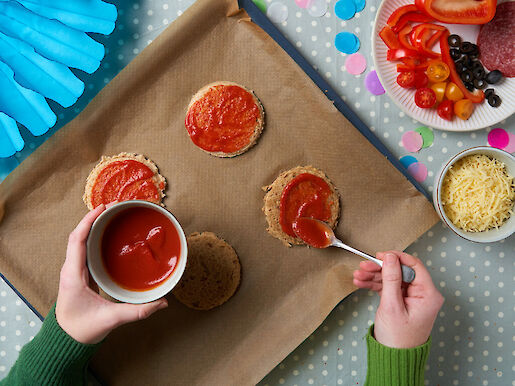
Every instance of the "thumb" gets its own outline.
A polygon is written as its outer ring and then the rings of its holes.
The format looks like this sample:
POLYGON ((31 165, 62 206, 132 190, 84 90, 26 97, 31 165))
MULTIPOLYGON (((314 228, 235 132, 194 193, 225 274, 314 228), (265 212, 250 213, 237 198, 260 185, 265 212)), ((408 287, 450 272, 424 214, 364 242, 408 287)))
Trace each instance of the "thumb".
POLYGON ((143 304, 127 304, 125 303, 113 304, 113 311, 114 317, 117 321, 116 325, 119 326, 127 323, 145 319, 157 311, 165 308, 169 305, 165 298, 152 302, 143 304))
POLYGON ((383 258, 382 277, 382 285, 381 304, 389 306, 387 307, 396 309, 400 308, 404 308, 404 305, 401 288, 402 280, 402 276, 399 259, 394 253, 386 253, 383 258))

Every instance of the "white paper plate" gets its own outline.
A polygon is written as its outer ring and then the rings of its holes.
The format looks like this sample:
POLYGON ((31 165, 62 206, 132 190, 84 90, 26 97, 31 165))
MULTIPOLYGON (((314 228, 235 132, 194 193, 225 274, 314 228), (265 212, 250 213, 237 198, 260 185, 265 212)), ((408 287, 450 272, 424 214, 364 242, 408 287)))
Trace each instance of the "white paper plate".
MULTIPOLYGON (((385 90, 392 99, 406 114, 420 122, 433 128, 449 131, 469 131, 476 130, 491 126, 507 118, 515 112, 515 78, 504 78, 500 83, 491 86, 502 99, 502 104, 497 108, 491 107, 486 101, 476 105, 473 113, 467 121, 463 121, 455 116, 452 121, 447 121, 439 117, 435 108, 429 109, 422 109, 416 106, 414 99, 415 90, 402 88, 395 82, 398 75, 396 67, 397 62, 391 62, 386 60, 387 47, 378 35, 385 25, 389 15, 399 7, 414 3, 409 0, 384 0, 378 10, 372 36, 372 52, 376 70, 379 78, 385 90)), ((446 26, 452 32, 457 34, 467 41, 476 42, 479 31, 479 26, 438 23, 446 26)), ((439 51, 438 43, 433 49, 439 51)))

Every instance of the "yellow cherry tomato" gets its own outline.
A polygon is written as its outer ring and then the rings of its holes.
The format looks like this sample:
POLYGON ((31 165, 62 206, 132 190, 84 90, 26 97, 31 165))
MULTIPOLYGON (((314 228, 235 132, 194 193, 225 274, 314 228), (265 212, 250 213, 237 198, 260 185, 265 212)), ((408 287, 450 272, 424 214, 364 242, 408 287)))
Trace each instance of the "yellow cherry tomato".
POLYGON ((449 77, 450 71, 448 65, 440 60, 433 60, 429 62, 426 72, 430 82, 436 83, 445 81, 449 77))
POLYGON ((431 84, 431 89, 435 92, 437 103, 438 103, 442 102, 445 96, 446 86, 447 88, 447 82, 440 82, 432 85, 431 84))
POLYGON ((466 99, 461 99, 454 104, 454 114, 463 120, 468 120, 472 113, 474 109, 474 105, 470 100, 466 99))
POLYGON ((464 94, 463 93, 454 82, 449 82, 446 89, 445 94, 446 98, 455 102, 460 100, 464 98, 464 94))

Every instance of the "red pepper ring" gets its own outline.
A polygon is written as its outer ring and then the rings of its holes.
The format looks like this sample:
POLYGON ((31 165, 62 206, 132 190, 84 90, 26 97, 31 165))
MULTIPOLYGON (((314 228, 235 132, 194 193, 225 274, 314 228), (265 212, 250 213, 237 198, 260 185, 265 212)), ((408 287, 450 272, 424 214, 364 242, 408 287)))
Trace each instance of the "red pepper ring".
POLYGON ((398 36, 398 40, 403 47, 412 50, 416 50, 417 48, 411 44, 410 38, 409 37, 412 32, 413 28, 409 25, 407 25, 399 31, 398 36))
POLYGON ((441 31, 437 31, 427 42, 426 46, 428 49, 432 49, 432 48, 439 40, 444 31, 442 29, 441 31))
POLYGON ((456 70, 454 63, 450 55, 450 51, 448 43, 448 38, 450 34, 448 30, 445 30, 442 34, 440 38, 440 44, 442 59, 443 62, 448 65, 450 72, 450 78, 452 82, 456 84, 459 89, 461 90, 465 97, 467 99, 474 103, 481 103, 484 99, 484 94, 482 90, 476 90, 472 93, 466 88, 461 79, 461 78, 456 70))
POLYGON ((423 13, 417 11, 415 12, 410 12, 403 15, 398 21, 396 25, 392 27, 393 32, 398 32, 410 22, 413 22, 426 23, 434 21, 434 18, 423 13))
POLYGON ((389 17, 387 21, 387 26, 388 24, 391 28, 398 24, 399 19, 404 15, 409 12, 413 12, 418 11, 418 7, 412 4, 411 4, 399 8, 394 11, 389 17))
POLYGON ((456 24, 486 24, 495 16, 497 0, 483 0, 479 1, 475 0, 447 1, 423 0, 415 0, 416 7, 433 18, 442 22, 456 24))
POLYGON ((387 60, 390 61, 396 60, 400 60, 404 58, 414 57, 418 56, 419 53, 416 51, 403 48, 398 48, 400 49, 389 49, 387 52, 387 60))

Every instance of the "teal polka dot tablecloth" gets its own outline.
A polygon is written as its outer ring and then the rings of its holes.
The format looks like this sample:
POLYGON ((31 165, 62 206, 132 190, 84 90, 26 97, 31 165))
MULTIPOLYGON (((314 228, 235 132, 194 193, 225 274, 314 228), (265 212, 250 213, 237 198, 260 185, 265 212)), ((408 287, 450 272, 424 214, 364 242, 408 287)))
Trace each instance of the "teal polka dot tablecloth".
MULTIPOLYGON (((446 298, 433 329, 433 344, 426 370, 426 385, 515 385, 515 237, 496 243, 486 245, 469 242, 458 237, 448 229, 438 224, 408 248, 407 252, 420 257, 426 264, 436 285, 446 298)), ((275 1, 259 0, 267 7, 276 1, 287 7, 287 19, 275 24, 397 157, 410 154, 428 167, 428 178, 422 184, 430 193, 433 189, 433 178, 443 163, 454 154, 466 148, 486 144, 489 129, 465 133, 434 131, 434 144, 413 154, 408 153, 401 144, 402 134, 422 126, 407 116, 385 95, 371 95, 364 86, 364 79, 373 66, 370 41, 373 22, 380 2, 368 0, 363 10, 349 20, 343 20, 334 15, 335 0, 327 0, 327 13, 319 17, 298 6, 302 1, 287 0, 275 1), (366 71, 359 75, 350 75, 345 66, 347 55, 337 51, 334 45, 335 35, 341 32, 353 32, 361 42, 359 51, 367 61, 366 71)), ((380 299, 372 292, 359 290, 341 302, 317 330, 263 379, 260 385, 364 385, 366 373, 366 349, 364 337, 373 320, 380 299)), ((112 35, 95 37, 106 46, 107 54, 98 71, 92 75, 78 74, 86 85, 86 92, 72 108, 66 109, 52 106, 58 115, 58 126, 37 139, 23 131, 26 147, 12 158, 0 159, 0 178, 4 177, 46 139, 67 122, 74 118, 97 93, 106 84, 165 28, 192 4, 193 0, 128 0, 118 3, 119 15, 116 28, 112 35)), ((5 376, 16 359, 20 348, 38 332, 41 322, 4 281, 0 280, 0 379, 5 376)), ((515 134, 515 117, 495 125, 515 134)))

